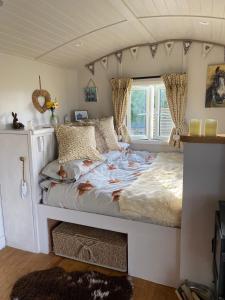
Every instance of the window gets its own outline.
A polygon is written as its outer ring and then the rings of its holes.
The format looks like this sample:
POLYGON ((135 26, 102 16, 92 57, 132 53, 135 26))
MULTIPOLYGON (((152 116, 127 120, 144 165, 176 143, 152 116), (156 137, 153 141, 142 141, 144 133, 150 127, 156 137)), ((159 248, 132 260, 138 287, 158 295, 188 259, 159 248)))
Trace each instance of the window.
POLYGON ((173 122, 171 116, 168 106, 165 87, 162 81, 144 80, 138 80, 133 83, 131 91, 127 120, 128 129, 132 138, 137 139, 147 139, 164 140, 168 140, 173 126, 173 122))

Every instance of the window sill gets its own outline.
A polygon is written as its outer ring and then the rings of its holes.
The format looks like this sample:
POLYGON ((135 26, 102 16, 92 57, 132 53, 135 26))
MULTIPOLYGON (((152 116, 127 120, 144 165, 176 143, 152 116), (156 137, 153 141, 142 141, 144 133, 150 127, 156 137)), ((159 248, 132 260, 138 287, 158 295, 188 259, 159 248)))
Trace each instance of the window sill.
POLYGON ((156 145, 169 146, 169 143, 167 141, 159 140, 155 140, 139 139, 134 139, 134 137, 131 141, 132 144, 141 144, 152 145, 156 145))

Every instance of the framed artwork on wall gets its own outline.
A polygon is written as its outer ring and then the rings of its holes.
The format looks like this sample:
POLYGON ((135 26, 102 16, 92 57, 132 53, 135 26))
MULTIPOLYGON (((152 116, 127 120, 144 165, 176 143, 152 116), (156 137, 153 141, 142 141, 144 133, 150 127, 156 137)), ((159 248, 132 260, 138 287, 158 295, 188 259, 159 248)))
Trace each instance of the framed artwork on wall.
POLYGON ((215 65, 209 65, 207 71, 206 96, 205 103, 205 107, 225 107, 225 64, 217 64, 215 65))
POLYGON ((75 116, 75 121, 79 121, 83 120, 88 119, 88 111, 84 110, 84 111, 79 110, 74 112, 75 116))
POLYGON ((87 102, 97 102, 98 95, 97 94, 97 88, 94 81, 91 79, 90 79, 87 85, 88 86, 84 88, 85 100, 87 102))

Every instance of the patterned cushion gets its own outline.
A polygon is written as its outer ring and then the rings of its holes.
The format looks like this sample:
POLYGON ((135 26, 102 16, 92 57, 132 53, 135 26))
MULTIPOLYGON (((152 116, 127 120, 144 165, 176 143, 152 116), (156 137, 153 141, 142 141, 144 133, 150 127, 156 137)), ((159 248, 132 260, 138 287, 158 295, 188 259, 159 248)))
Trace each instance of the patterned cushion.
POLYGON ((74 122, 69 124, 71 126, 94 126, 95 128, 95 134, 96 144, 96 148, 100 153, 104 153, 108 151, 108 147, 107 146, 104 138, 99 128, 100 122, 99 124, 99 119, 88 119, 86 120, 82 120, 78 122, 74 122))
POLYGON ((112 117, 103 118, 99 120, 99 128, 101 133, 105 140, 106 146, 107 144, 108 151, 115 150, 120 150, 120 145, 119 145, 117 136, 114 129, 113 117, 111 116, 112 117))
POLYGON ((60 170, 63 166, 59 164, 58 160, 55 160, 51 162, 45 166, 41 173, 43 175, 56 180, 68 181, 69 182, 77 180, 82 176, 86 174, 90 171, 98 166, 104 162, 100 161, 93 161, 89 159, 86 159, 82 160, 76 160, 70 161, 64 164, 63 165, 64 176, 63 177, 61 173, 60 175, 60 170))
POLYGON ((56 130, 56 134, 59 146, 59 158, 58 156, 59 163, 65 163, 72 160, 79 159, 104 160, 103 158, 96 148, 95 133, 95 128, 92 126, 71 127, 71 126, 60 125, 56 130))

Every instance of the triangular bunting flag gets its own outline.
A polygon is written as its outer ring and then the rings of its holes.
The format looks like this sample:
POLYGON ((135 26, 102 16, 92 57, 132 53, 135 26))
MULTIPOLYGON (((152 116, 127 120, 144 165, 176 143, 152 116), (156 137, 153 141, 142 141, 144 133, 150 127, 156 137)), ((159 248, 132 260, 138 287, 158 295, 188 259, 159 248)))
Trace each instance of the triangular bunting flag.
POLYGON ((192 43, 193 42, 187 40, 183 42, 184 54, 186 55, 189 50, 192 43))
POLYGON ((87 65, 88 70, 92 73, 93 76, 95 72, 94 63, 91 63, 87 65))
POLYGON ((134 47, 130 48, 130 50, 132 57, 136 59, 137 57, 137 55, 139 47, 134 47))
POLYGON ((211 50, 212 50, 213 46, 212 44, 207 43, 203 43, 203 57, 206 57, 211 50))
POLYGON ((150 48, 151 53, 153 58, 155 57, 157 51, 158 45, 159 44, 154 44, 149 46, 150 48))
POLYGON ((119 63, 121 64, 122 60, 122 55, 123 55, 122 51, 119 51, 115 53, 115 55, 119 63))
POLYGON ((104 57, 101 59, 101 63, 104 68, 107 69, 108 65, 108 57, 106 57, 108 56, 104 57))
POLYGON ((165 46, 165 50, 166 48, 167 55, 170 55, 174 45, 174 42, 173 41, 169 41, 164 44, 165 46))

